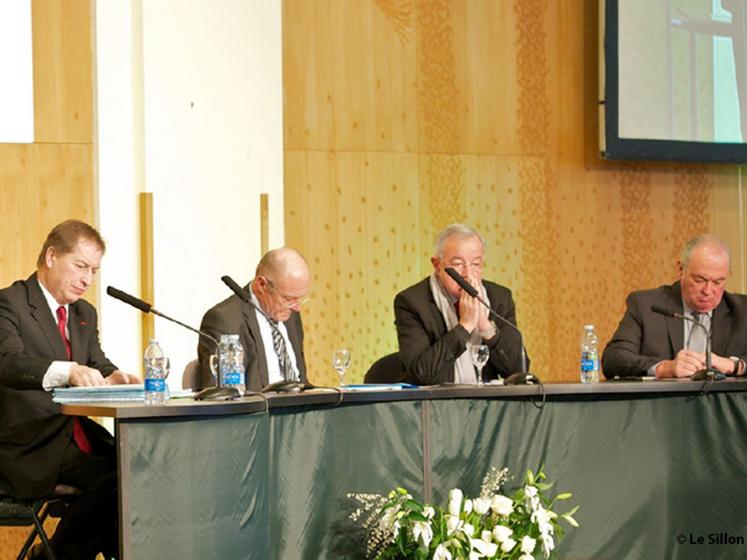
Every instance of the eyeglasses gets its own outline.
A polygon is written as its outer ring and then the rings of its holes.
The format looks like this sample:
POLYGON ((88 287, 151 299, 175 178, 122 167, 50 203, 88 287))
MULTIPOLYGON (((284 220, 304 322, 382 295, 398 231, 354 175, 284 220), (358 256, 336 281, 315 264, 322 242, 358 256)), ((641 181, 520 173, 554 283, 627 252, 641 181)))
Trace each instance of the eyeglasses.
POLYGON ((475 270, 482 270, 484 265, 484 261, 480 260, 475 260, 470 263, 468 263, 463 260, 458 258, 455 258, 450 260, 446 265, 460 272, 462 272, 469 268, 475 270))
POLYGON ((272 281, 268 278, 264 278, 270 288, 278 295, 285 305, 289 308, 300 306, 305 304, 311 299, 311 295, 307 295, 300 297, 293 297, 287 296, 279 291, 274 285, 272 281))

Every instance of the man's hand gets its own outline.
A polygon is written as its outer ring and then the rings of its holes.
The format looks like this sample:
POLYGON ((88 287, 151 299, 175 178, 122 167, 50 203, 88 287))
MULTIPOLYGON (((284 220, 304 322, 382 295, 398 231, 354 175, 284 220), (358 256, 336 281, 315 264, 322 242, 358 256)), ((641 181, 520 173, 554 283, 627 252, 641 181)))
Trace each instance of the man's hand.
POLYGON ((738 372, 735 371, 735 364, 731 359, 717 355, 718 354, 712 353, 712 367, 722 373, 729 375, 736 375, 738 372))
POLYGON ((679 378, 689 377, 698 371, 705 368, 705 354, 691 351, 692 350, 684 349, 679 351, 674 360, 666 360, 661 362, 656 370, 656 378, 668 378, 672 377, 679 378))
POLYGON ((74 364, 70 369, 69 384, 72 386, 80 386, 87 387, 104 385, 105 381, 104 378, 98 370, 85 366, 74 364))
POLYGON ((133 374, 126 373, 120 370, 116 370, 104 379, 104 383, 109 385, 132 384, 138 384, 142 383, 142 379, 139 377, 133 374))
POLYGON ((479 318, 481 304, 474 298, 464 291, 461 292, 459 302, 459 323, 466 329, 468 333, 472 333, 477 326, 479 318))

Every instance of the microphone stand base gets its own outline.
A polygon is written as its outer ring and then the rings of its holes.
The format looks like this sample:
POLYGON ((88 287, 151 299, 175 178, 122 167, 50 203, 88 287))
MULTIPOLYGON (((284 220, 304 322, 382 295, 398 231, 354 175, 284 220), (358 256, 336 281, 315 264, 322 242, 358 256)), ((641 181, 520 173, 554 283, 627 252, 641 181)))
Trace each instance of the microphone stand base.
POLYGON ((698 371, 691 376, 692 381, 719 380, 724 379, 725 375, 715 369, 711 368, 707 368, 698 371))
POLYGON ((507 385, 531 384, 535 384, 539 383, 539 378, 531 373, 518 372, 510 375, 505 379, 504 383, 507 385))

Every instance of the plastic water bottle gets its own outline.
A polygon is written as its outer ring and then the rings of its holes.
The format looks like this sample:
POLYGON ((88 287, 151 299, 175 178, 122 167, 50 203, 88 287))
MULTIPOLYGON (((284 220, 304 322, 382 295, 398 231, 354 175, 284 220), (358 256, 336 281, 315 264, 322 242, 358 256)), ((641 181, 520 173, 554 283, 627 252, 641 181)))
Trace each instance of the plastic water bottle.
POLYGON ((166 359, 163 351, 159 345, 156 339, 150 339, 149 344, 145 351, 143 360, 145 380, 144 385, 145 405, 157 405, 164 404, 168 399, 166 387, 166 359))
POLYGON ((244 351, 237 334, 221 335, 218 348, 219 364, 219 386, 230 387, 235 387, 242 396, 245 392, 244 351))
POLYGON ((594 325, 589 324, 584 326, 584 332, 581 343, 580 381, 583 383, 595 383, 599 382, 600 365, 598 350, 598 338, 595 332, 594 325))

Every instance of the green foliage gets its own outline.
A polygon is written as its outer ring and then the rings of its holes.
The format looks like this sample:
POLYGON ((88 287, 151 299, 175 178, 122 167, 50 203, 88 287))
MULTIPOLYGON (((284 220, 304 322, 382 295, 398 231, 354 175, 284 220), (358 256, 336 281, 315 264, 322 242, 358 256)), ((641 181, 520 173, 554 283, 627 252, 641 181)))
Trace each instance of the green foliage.
MULTIPOLYGON (((568 492, 560 493, 551 498, 547 493, 552 487, 541 467, 535 473, 528 469, 523 484, 509 496, 503 493, 503 486, 510 476, 507 469, 500 470, 493 468, 485 475, 480 496, 474 499, 465 498, 460 489, 452 489, 449 495, 449 503, 446 508, 419 503, 404 488, 395 488, 387 497, 372 501, 370 495, 349 495, 353 497, 366 496, 371 510, 366 518, 368 537, 366 545, 368 558, 387 559, 432 559, 436 560, 486 558, 528 560, 541 557, 550 558, 564 531, 561 521, 574 528, 579 526, 574 517, 579 505, 562 514, 557 514, 552 509, 555 503, 570 499, 572 495, 568 492)), ((365 510, 367 504, 359 498, 365 510)))

